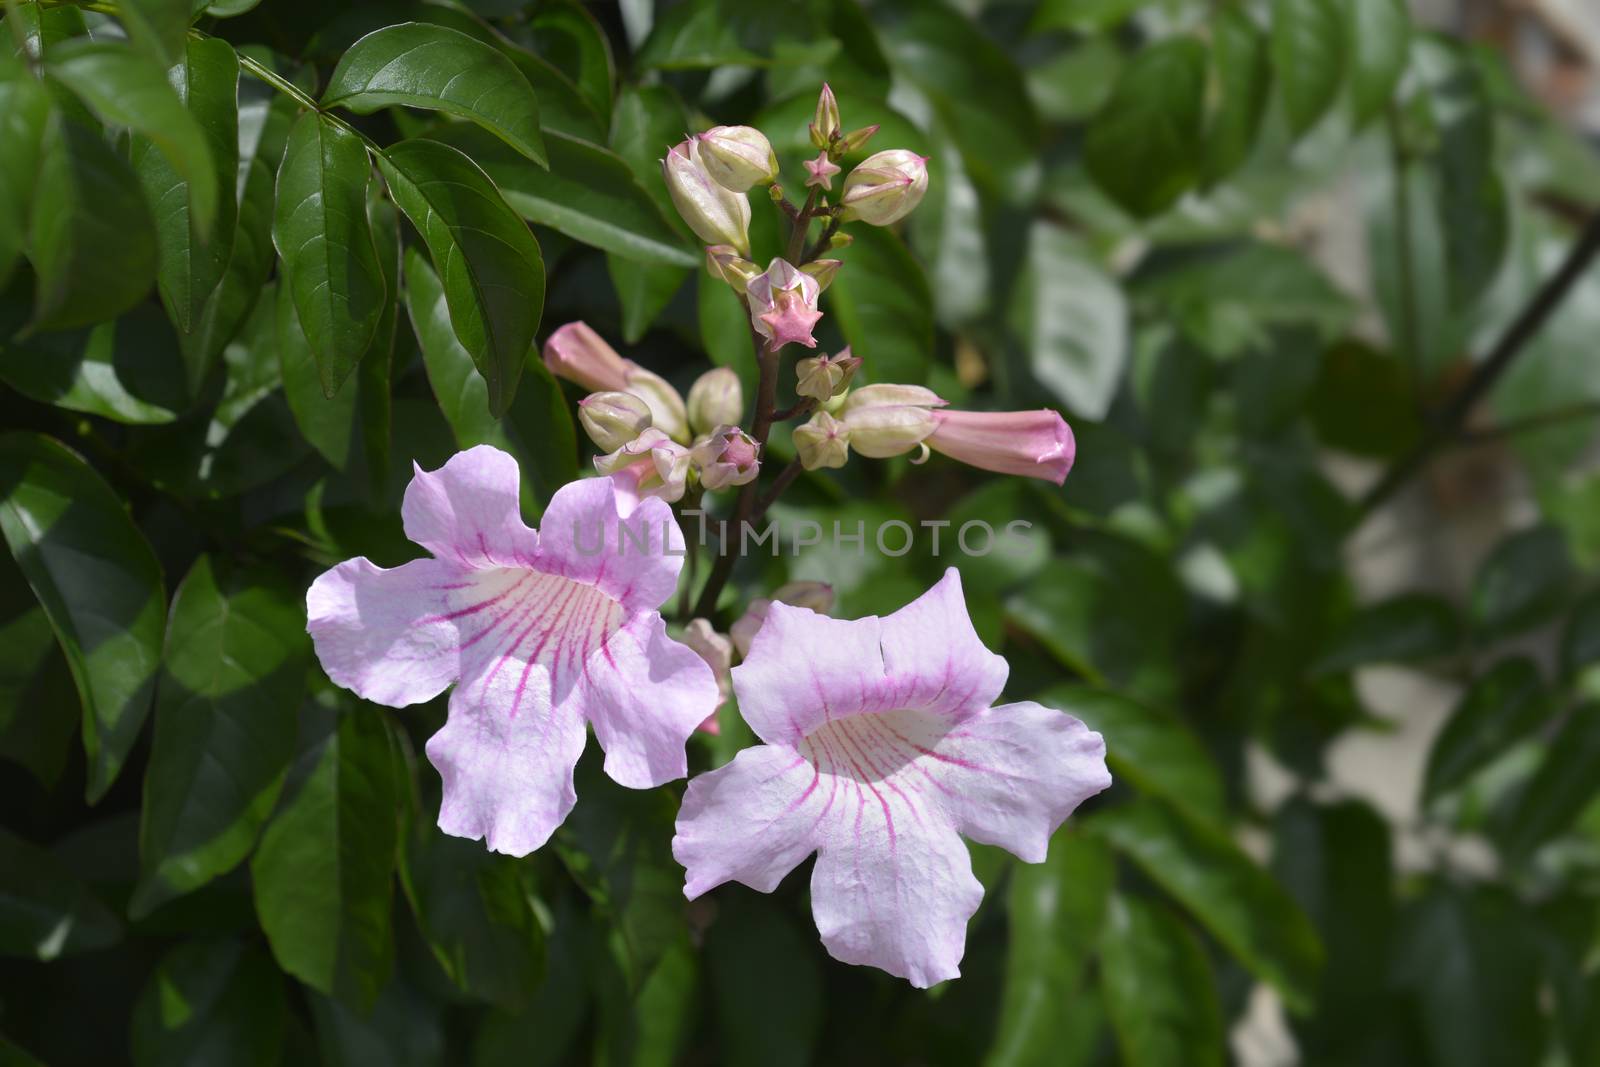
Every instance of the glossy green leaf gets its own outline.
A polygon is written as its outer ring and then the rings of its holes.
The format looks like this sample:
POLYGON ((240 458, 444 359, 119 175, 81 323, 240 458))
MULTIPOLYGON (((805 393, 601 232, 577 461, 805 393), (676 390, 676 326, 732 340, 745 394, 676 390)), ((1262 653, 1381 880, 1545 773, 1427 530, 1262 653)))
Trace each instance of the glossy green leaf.
POLYGON ((78 716, 60 713, 62 708, 70 709, 76 697, 65 657, 59 651, 50 622, 21 573, 9 556, 0 555, 0 758, 25 768, 42 787, 53 788, 65 768, 78 724, 78 716))
POLYGON ((1047 690, 1036 698, 1042 703, 1075 716, 1107 740, 1107 760, 1115 780, 1130 783, 1143 792, 1163 798, 1183 808, 1186 813, 1220 829, 1227 825, 1225 797, 1220 771, 1190 729, 1172 713, 1161 712, 1109 690, 1069 685, 1047 690))
POLYGON ((174 596, 158 700, 154 743, 146 775, 140 837, 141 877, 130 907, 135 916, 147 914, 157 905, 198 888, 245 859, 275 804, 291 760, 308 653, 303 605, 297 592, 267 573, 219 573, 208 556, 199 557, 174 596))
POLYGON ((122 924, 92 892, 51 854, 0 827, 0 955, 29 958, 44 962, 108 947, 122 938, 122 924))
POLYGON ((283 1059, 289 1009, 283 980, 262 948, 245 948, 236 940, 195 939, 182 943, 161 959, 133 1010, 131 1024, 131 1048, 134 1067, 163 1067, 170 1064, 226 1063, 232 1067, 272 1067, 283 1059))
POLYGON ((399 213, 390 200, 374 191, 367 208, 388 296, 371 350, 363 357, 360 367, 359 409, 363 443, 370 480, 375 495, 382 497, 388 478, 393 431, 393 393, 401 298, 401 254, 399 213))
POLYGON ((176 63, 183 58, 193 4, 188 0, 129 0, 119 6, 118 16, 127 28, 130 38, 149 55, 165 67, 176 63))
POLYGON ((574 1052, 572 1046, 587 1021, 591 992, 587 972, 591 965, 590 955, 594 939, 591 921, 578 910, 581 905, 569 896, 554 901, 545 979, 531 1002, 516 1010, 491 1009, 477 1033, 473 1051, 473 1067, 554 1067, 569 1062, 574 1052))
POLYGON ((334 71, 321 101, 326 106, 339 106, 364 114, 396 105, 440 111, 481 125, 525 156, 542 166, 546 159, 540 130, 538 101, 528 81, 511 60, 492 47, 461 32, 436 25, 405 23, 373 31, 347 49, 334 71))
POLYGON ((1406 4, 1400 0, 1347 0, 1351 100, 1354 119, 1359 126, 1380 114, 1391 101, 1406 67, 1411 39, 1411 20, 1406 4))
POLYGON ((933 308, 938 322, 948 328, 976 320, 988 310, 992 298, 989 247, 980 198, 957 146, 948 138, 940 137, 931 152, 930 165, 941 177, 910 218, 912 241, 926 261, 931 289, 940 295, 933 308))
POLYGON ((1205 952, 1185 924, 1160 904, 1137 897, 1117 896, 1112 900, 1101 940, 1101 985, 1123 1062, 1134 1067, 1219 1067, 1227 1061, 1224 1028, 1215 983, 1205 952))
POLYGON ((239 153, 238 60, 230 45, 216 37, 189 41, 185 61, 171 69, 170 76, 203 136, 211 166, 209 179, 197 180, 188 170, 175 169, 167 156, 151 149, 150 140, 135 139, 131 155, 149 201, 155 210, 160 250, 159 288, 169 315, 182 334, 192 333, 204 313, 206 303, 228 270, 239 210, 236 197, 230 194, 237 182, 239 153), (212 186, 222 195, 212 200, 212 186))
POLYGON ((447 296, 429 265, 415 249, 407 249, 404 269, 406 308, 421 345, 428 381, 460 449, 480 444, 494 444, 519 458, 525 481, 534 499, 546 502, 559 487, 577 476, 577 440, 571 412, 558 385, 535 352, 528 353, 523 385, 509 411, 498 420, 489 413, 484 379, 473 371, 471 358, 452 331, 447 296))
POLYGON ((1059 29, 1080 32, 1101 32, 1115 28, 1140 8, 1151 4, 1152 0, 1040 0, 1029 27, 1035 30, 1059 29))
POLYGON ((1600 704, 1586 703, 1572 710, 1551 741, 1540 765, 1500 821, 1496 836, 1511 859, 1525 858, 1539 846, 1568 828, 1600 790, 1600 704))
POLYGON ((823 307, 835 317, 854 354, 864 360, 863 374, 872 382, 920 382, 926 380, 933 349, 932 296, 921 267, 897 236, 882 227, 857 227, 853 244, 833 254, 845 263, 823 296, 823 307))
MULTIPOLYGON (((357 427, 358 389, 346 389, 333 396, 327 395, 318 361, 287 289, 280 284, 276 289, 276 345, 281 367, 284 397, 299 429, 309 443, 336 469, 345 470, 349 464, 357 427)), ((360 210, 365 214, 364 203, 360 210)))
POLYGON ((1204 46, 1191 38, 1171 38, 1141 51, 1122 71, 1108 101, 1091 122, 1084 136, 1084 162, 1092 179, 1123 208, 1141 218, 1156 215, 1170 207, 1199 180, 1204 153, 1204 108, 1207 56, 1204 46))
POLYGON ((1430 750, 1423 790, 1423 801, 1429 802, 1466 782, 1470 777, 1529 736, 1550 717, 1553 708, 1536 664, 1523 656, 1499 661, 1476 679, 1458 703, 1430 750))
POLYGON ((648 264, 609 253, 606 257, 606 266, 621 308, 621 330, 624 342, 631 345, 639 341, 683 288, 690 275, 689 269, 648 264))
POLYGON ((1412 394, 1412 372, 1397 353, 1381 351, 1354 339, 1343 341, 1322 353, 1318 378, 1310 396, 1310 414, 1320 440, 1328 447, 1357 456, 1386 459, 1395 457, 1415 443, 1423 425, 1412 394))
POLYGON ((610 132, 609 147, 630 166, 641 185, 656 202, 669 222, 677 217, 664 182, 659 180, 661 159, 669 148, 683 137, 688 121, 683 105, 671 88, 665 85, 623 86, 618 96, 610 132))
POLYGON ((1591 593, 1578 603, 1569 616, 1563 629, 1560 650, 1561 671, 1564 677, 1571 678, 1600 660, 1600 593, 1591 593))
POLYGON ((50 96, 21 64, 0 65, 0 289, 5 286, 18 258, 26 247, 29 215, 38 176, 39 162, 51 109, 50 96))
POLYGON ((333 398, 373 342, 387 297, 386 283, 368 221, 367 206, 370 169, 366 149, 356 134, 309 111, 294 124, 278 174, 273 238, 301 328, 313 354, 325 396, 333 398))
POLYGON ((1317 661, 1314 669, 1320 673, 1335 673, 1371 663, 1401 663, 1432 659, 1450 654, 1460 646, 1462 626, 1456 609, 1447 600, 1424 594, 1404 594, 1369 606, 1355 613, 1317 661))
POLYGON ((1292 1011, 1305 1012, 1311 1009, 1323 953, 1314 927, 1287 892, 1223 833, 1202 826, 1160 801, 1145 799, 1097 813, 1085 822, 1135 862, 1145 874, 1188 908, 1228 951, 1255 975, 1276 988, 1292 1011))
POLYGON ((510 409, 543 311, 545 273, 539 247, 525 223, 510 209, 482 170, 457 150, 435 141, 413 140, 385 149, 379 160, 393 198, 423 237, 443 286, 453 330, 487 384, 487 409, 497 419, 510 409))
POLYGON ((1252 17, 1238 7, 1225 7, 1218 12, 1214 22, 1211 49, 1211 68, 1219 88, 1219 100, 1206 128, 1203 179, 1213 184, 1231 175, 1248 159, 1255 146, 1269 100, 1272 72, 1267 39, 1252 17))
POLYGON ((313 993, 309 997, 319 1047, 325 1067, 361 1067, 381 1063, 391 1067, 446 1067, 443 1003, 398 978, 386 988, 368 1012, 313 993))
POLYGON ((0 438, 0 531, 51 622, 70 667, 83 707, 83 739, 88 761, 87 798, 98 802, 114 782, 148 715, 160 660, 166 601, 158 560, 113 490, 73 452, 43 435, 15 432, 0 438))
POLYGON ((1272 0, 1271 50, 1281 102, 1292 132, 1297 135, 1306 133, 1328 110, 1337 96, 1345 66, 1345 24, 1335 0, 1272 0))
POLYGON ((558 133, 547 138, 548 170, 535 169, 501 143, 473 128, 458 126, 436 132, 437 139, 461 150, 483 168, 512 208, 525 219, 549 227, 586 244, 647 264, 691 268, 700 265, 701 256, 686 245, 642 188, 625 161, 608 150, 558 133))
POLYGON ((405 767, 399 741, 380 710, 330 694, 304 706, 302 732, 311 739, 298 758, 285 799, 264 832, 250 866, 256 910, 279 966, 313 988, 346 999, 364 1011, 371 1008, 388 978, 394 952, 390 909, 399 846, 405 767))
POLYGON ((729 64, 750 65, 773 61, 775 51, 791 46, 801 51, 815 40, 818 28, 813 11, 797 5, 759 10, 740 0, 689 0, 660 12, 652 31, 635 56, 635 64, 642 69, 657 68, 670 70, 711 68, 729 64))
POLYGON ((767 896, 748 891, 721 895, 717 917, 706 934, 705 961, 710 980, 721 1056, 728 1062, 801 1066, 816 1062, 816 1046, 823 1017, 823 970, 811 933, 767 896))
POLYGON ((1041 222, 1032 228, 1025 271, 1015 290, 1010 314, 1013 327, 1024 341, 1033 374, 1073 414, 1096 420, 1104 417, 1120 385, 1129 354, 1129 311, 1121 288, 1092 258, 1083 244, 1062 228, 1041 222))
MULTIPOLYGON (((176 91, 159 64, 125 44, 117 41, 72 41, 53 49, 49 55, 49 73, 77 93, 106 124, 128 127, 154 144, 186 183, 197 230, 205 234, 218 219, 218 208, 227 182, 218 182, 218 172, 233 173, 230 158, 215 158, 220 139, 207 127, 209 115, 197 116, 197 108, 183 106, 186 94, 220 92, 221 81, 211 85, 211 76, 226 77, 233 50, 223 41, 214 40, 189 42, 186 62, 175 67, 172 76, 179 87, 176 91)), ((231 87, 226 97, 229 111, 234 106, 231 87)), ((218 229, 229 230, 225 215, 218 229)), ((233 63, 232 76, 237 79, 237 62, 233 63)))
POLYGON ((46 131, 38 184, 31 211, 29 247, 36 278, 33 328, 47 331, 80 328, 115 317, 143 299, 157 278, 157 229, 133 171, 96 131, 57 115, 46 131))
POLYGON ((1572 590, 1575 569, 1564 535, 1556 527, 1540 526, 1511 535, 1497 545, 1480 567, 1472 586, 1469 612, 1476 637, 1485 640, 1509 636, 1545 622, 1561 610, 1572 590))
POLYGON ((1082 995, 1088 963, 1099 941, 1115 880, 1114 860, 1103 842, 1069 829, 1055 833, 1045 863, 1017 865, 1013 870, 1006 903, 1009 937, 996 1040, 986 1061, 987 1067, 1032 1067, 1050 1062, 1070 1040, 1071 1015, 1065 1008, 1082 995))

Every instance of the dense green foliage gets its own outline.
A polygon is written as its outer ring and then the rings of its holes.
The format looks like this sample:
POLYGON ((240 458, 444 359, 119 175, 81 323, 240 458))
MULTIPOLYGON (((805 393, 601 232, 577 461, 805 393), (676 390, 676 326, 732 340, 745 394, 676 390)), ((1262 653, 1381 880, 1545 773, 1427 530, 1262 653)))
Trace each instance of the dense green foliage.
MULTIPOLYGON (((677 0, 352 3, 303 0, 5 0, 0 44, 0 473, 0 1060, 68 1064, 986 1063, 1158 1067, 1229 1062, 1228 1034, 1262 987, 1276 994, 1305 1064, 1593 1064, 1600 1055, 1600 688, 1600 473, 1581 465, 1599 396, 1600 273, 1572 277, 1514 345, 1495 347, 1600 207, 1600 159, 1523 94, 1495 52, 1414 28, 1398 0, 923 2, 677 0), (786 164, 810 154, 805 126, 826 80, 851 126, 882 123, 877 144, 929 155, 929 196, 903 227, 859 229, 823 302, 822 350, 852 345, 864 381, 925 383, 960 407, 1061 408, 1077 433, 1078 464, 1063 488, 904 459, 802 475, 778 509, 786 519, 1031 522, 1024 552, 970 558, 815 548, 744 561, 718 622, 788 578, 833 582, 843 618, 893 611, 957 563, 982 637, 1013 664, 1007 695, 1070 710, 1106 736, 1115 784, 1058 833, 1042 866, 973 845, 986 900, 970 927, 962 979, 928 991, 828 959, 811 924, 802 869, 769 896, 728 885, 689 905, 668 846, 682 785, 622 790, 585 755, 575 811, 547 848, 517 861, 437 831, 438 775, 419 754, 445 704, 380 709, 330 685, 310 653, 302 594, 319 570, 354 555, 392 566, 417 554, 400 533, 399 500, 414 463, 434 469, 459 447, 493 442, 521 460, 528 515, 589 464, 571 402, 535 347, 557 325, 580 318, 682 388, 713 363, 755 381, 746 318, 668 202, 657 161, 687 131, 736 121, 762 127, 786 164), (1398 822, 1329 771, 1336 745, 1401 746, 1406 707, 1375 707, 1357 674, 1388 664, 1458 685, 1462 695, 1420 765, 1417 817, 1398 822), (1422 573, 1375 587, 1362 564, 1377 543, 1425 557, 1504 483, 1527 487, 1526 517, 1456 584, 1422 573), (1355 246, 1360 278, 1332 280, 1310 234, 1355 246), (1264 754, 1290 775, 1277 794, 1248 787, 1264 754), (1398 496, 1359 495, 1385 469, 1398 496), (1486 389, 1464 426, 1463 388, 1486 389)), ((728 706, 721 735, 691 741, 691 770, 724 764, 751 735, 728 706)), ((760 263, 779 252, 781 216, 757 195, 751 237, 760 263)))

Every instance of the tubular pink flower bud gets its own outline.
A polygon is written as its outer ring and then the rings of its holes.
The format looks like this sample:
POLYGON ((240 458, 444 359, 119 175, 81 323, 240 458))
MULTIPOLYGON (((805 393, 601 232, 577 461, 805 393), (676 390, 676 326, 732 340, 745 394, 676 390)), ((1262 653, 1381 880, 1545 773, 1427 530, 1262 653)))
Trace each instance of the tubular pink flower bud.
POLYGON ((977 412, 950 410, 932 412, 937 427, 926 443, 934 450, 980 469, 1047 480, 1061 485, 1075 461, 1075 442, 1072 432, 1059 413, 1051 409, 1020 412, 977 412))
POLYGON ((833 587, 828 583, 813 581, 798 581, 783 584, 768 598, 757 598, 752 601, 744 615, 730 629, 730 637, 741 658, 748 655, 751 644, 766 618, 772 604, 776 602, 809 610, 820 615, 827 615, 832 609, 835 599, 833 587))
POLYGON ((685 491, 690 459, 689 450, 671 439, 659 429, 649 428, 637 438, 606 455, 595 458, 594 465, 599 472, 628 480, 628 489, 639 498, 656 497, 671 503, 681 499, 685 491))
POLYGON ((625 391, 627 384, 627 362, 589 326, 580 320, 563 325, 551 334, 543 349, 543 358, 547 367, 556 377, 573 382, 590 392, 625 391))
POLYGON ((713 179, 703 162, 697 140, 690 138, 673 147, 662 161, 664 179, 675 207, 694 233, 709 245, 731 245, 742 254, 749 254, 748 230, 750 219, 750 207, 747 197, 742 193, 732 191, 713 179))
POLYGON ((927 159, 907 150, 889 150, 871 155, 849 174, 845 182, 841 204, 845 207, 844 217, 846 221, 857 219, 878 226, 888 225, 902 218, 918 205, 926 192, 928 181, 926 165, 927 159))
POLYGON ((810 420, 793 431, 793 441, 803 467, 808 470, 827 468, 835 469, 843 467, 848 460, 851 432, 850 427, 825 411, 819 411, 810 420))
POLYGON ((813 348, 817 345, 811 331, 822 316, 816 307, 822 288, 815 278, 800 271, 783 259, 774 258, 766 272, 751 281, 747 289, 747 298, 753 326, 760 335, 768 340, 768 348, 775 351, 791 341, 813 348))
POLYGON ((633 440, 652 425, 651 411, 643 400, 627 392, 609 391, 589 395, 578 403, 579 421, 591 439, 603 452, 612 452, 633 440))
POLYGON ((923 443, 937 427, 933 409, 946 403, 930 390, 920 386, 900 385, 871 385, 850 393, 840 411, 842 420, 850 431, 849 444, 859 453, 870 458, 887 458, 911 451, 923 443))
POLYGON ((840 173, 841 169, 838 165, 831 161, 827 152, 823 151, 813 160, 808 160, 803 163, 808 175, 804 185, 808 187, 820 186, 823 190, 831 190, 832 177, 840 173))
POLYGON ((693 463, 699 474, 701 485, 709 491, 744 485, 755 479, 759 471, 759 447, 749 435, 736 426, 724 425, 717 428, 697 443, 692 452, 693 463))
MULTIPOLYGON (((695 618, 685 626, 682 639, 685 645, 699 655, 711 669, 717 683, 719 704, 725 704, 732 696, 731 670, 734 647, 729 637, 715 631, 710 622, 703 618, 695 618)), ((721 733, 715 711, 697 727, 699 731, 714 735, 721 733)))
POLYGON ((797 381, 796 393, 823 403, 844 392, 862 361, 852 355, 848 347, 833 356, 811 357, 799 360, 796 365, 797 381))
POLYGON ((809 127, 809 133, 812 144, 819 149, 826 149, 840 128, 841 123, 839 109, 833 92, 828 84, 824 83, 820 92, 813 119, 809 127))
POLYGON ((750 281, 762 273, 758 265, 740 256, 738 250, 728 245, 713 245, 706 248, 706 264, 708 272, 731 286, 735 291, 742 295, 750 281))
POLYGON ((711 177, 726 189, 742 194, 756 184, 770 184, 778 176, 778 161, 767 138, 758 130, 748 126, 717 126, 697 136, 702 164, 711 177))
POLYGON ((696 434, 710 433, 715 427, 738 424, 743 420, 744 408, 741 383, 736 372, 727 367, 718 367, 701 375, 690 389, 687 402, 689 422, 692 432, 696 434))

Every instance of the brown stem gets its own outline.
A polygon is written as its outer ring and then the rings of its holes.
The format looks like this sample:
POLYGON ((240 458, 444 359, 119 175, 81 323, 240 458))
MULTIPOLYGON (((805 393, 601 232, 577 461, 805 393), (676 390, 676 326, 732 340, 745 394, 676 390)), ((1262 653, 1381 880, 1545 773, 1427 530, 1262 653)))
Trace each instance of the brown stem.
POLYGON ((774 414, 773 422, 784 422, 793 419, 803 417, 811 413, 817 405, 817 401, 813 398, 803 398, 792 406, 774 414))
POLYGON ((808 263, 818 258, 822 253, 828 249, 829 243, 841 224, 840 216, 832 215, 820 236, 805 255, 804 262, 808 263))
POLYGON ((798 266, 802 265, 801 257, 805 247, 805 237, 815 210, 819 193, 817 187, 811 187, 803 208, 793 219, 785 258, 791 265, 798 266))
POLYGON ((1559 268, 1545 283, 1506 330, 1491 351, 1410 451, 1393 462, 1374 486, 1359 500, 1359 513, 1364 516, 1379 506, 1421 469, 1439 447, 1456 437, 1470 412, 1500 378, 1557 309, 1600 252, 1600 213, 1592 217, 1559 268))
POLYGON ((749 521, 755 522, 759 520, 804 469, 800 459, 794 459, 783 468, 766 493, 759 498, 749 521))
POLYGON ((1600 416, 1600 401, 1585 401, 1561 406, 1512 419, 1500 424, 1479 430, 1464 431, 1457 442, 1464 446, 1478 445, 1533 431, 1549 428, 1575 420, 1600 416))

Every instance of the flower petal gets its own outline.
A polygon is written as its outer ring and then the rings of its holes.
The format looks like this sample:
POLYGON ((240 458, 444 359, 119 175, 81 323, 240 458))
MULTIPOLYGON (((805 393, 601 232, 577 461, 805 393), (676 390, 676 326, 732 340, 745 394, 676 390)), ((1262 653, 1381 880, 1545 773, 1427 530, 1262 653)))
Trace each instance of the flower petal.
POLYGON ((397 708, 434 698, 460 674, 458 628, 454 614, 498 594, 497 580, 446 561, 422 558, 392 569, 381 568, 362 557, 345 561, 319 576, 307 592, 308 629, 324 670, 334 682, 369 700, 397 708))
POLYGON ((675 859, 686 869, 685 894, 691 900, 727 881, 736 881, 762 892, 769 892, 815 848, 814 835, 821 818, 833 811, 839 788, 832 778, 824 780, 815 768, 793 750, 775 746, 758 746, 741 750, 731 763, 690 780, 677 818, 672 850, 675 859))
POLYGON ((403 499, 402 515, 406 536, 441 560, 450 560, 467 567, 524 566, 532 559, 538 544, 538 535, 522 521, 520 509, 520 475, 515 458, 492 446, 480 445, 456 454, 437 471, 427 472, 418 467, 403 499))
POLYGON ((716 678, 709 665, 692 649, 668 638, 662 616, 653 612, 639 616, 592 652, 582 670, 582 708, 606 754, 604 769, 617 783, 632 788, 650 788, 687 775, 686 742, 708 715, 714 715, 720 702, 716 678))
POLYGON ((852 791, 841 791, 845 801, 830 819, 834 831, 821 847, 811 881, 812 912, 824 944, 832 957, 846 963, 870 965, 904 978, 920 989, 959 976, 967 923, 980 904, 984 889, 972 873, 968 849, 954 830, 938 820, 889 820, 889 803, 864 783, 852 791))
POLYGON ((624 518, 620 512, 617 487, 609 476, 570 482, 553 494, 540 525, 538 567, 579 581, 594 584, 631 611, 653 611, 673 594, 683 563, 684 539, 668 505, 655 497, 640 500, 624 518))
POLYGON ((942 715, 955 722, 986 709, 1002 691, 1010 669, 1003 658, 989 651, 976 634, 965 604, 959 572, 951 566, 940 581, 914 601, 881 620, 882 660, 892 694, 886 696, 885 708, 912 708, 942 715))
POLYGON ((807 609, 773 602, 744 662, 732 669, 732 675, 742 717, 765 743, 793 746, 823 723, 870 708, 877 709, 884 679, 880 640, 881 620, 874 616, 851 621, 828 618, 807 609))

